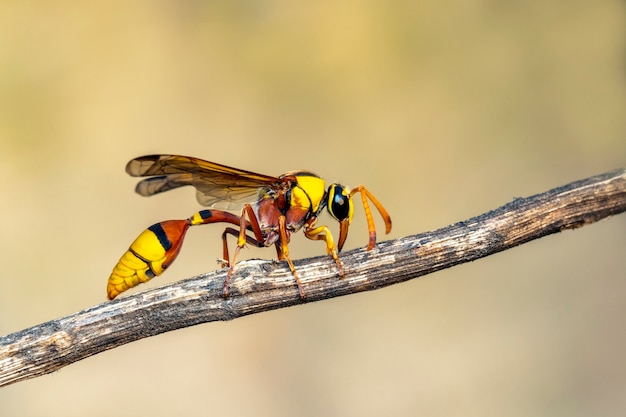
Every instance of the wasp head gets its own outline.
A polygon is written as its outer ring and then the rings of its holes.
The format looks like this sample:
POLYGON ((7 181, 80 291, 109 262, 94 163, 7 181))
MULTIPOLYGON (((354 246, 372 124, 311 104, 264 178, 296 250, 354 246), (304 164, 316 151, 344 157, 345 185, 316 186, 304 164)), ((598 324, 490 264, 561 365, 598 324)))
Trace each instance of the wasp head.
POLYGON ((328 211, 340 224, 340 234, 338 244, 338 251, 341 251, 347 237, 348 229, 353 217, 354 208, 349 189, 339 184, 331 184, 328 189, 326 203, 328 211))

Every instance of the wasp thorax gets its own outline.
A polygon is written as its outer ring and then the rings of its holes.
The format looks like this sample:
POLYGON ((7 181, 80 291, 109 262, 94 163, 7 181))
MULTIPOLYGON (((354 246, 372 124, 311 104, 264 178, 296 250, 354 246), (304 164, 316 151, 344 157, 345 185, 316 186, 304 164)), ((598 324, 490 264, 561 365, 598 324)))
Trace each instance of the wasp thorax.
POLYGON ((329 187, 327 204, 328 210, 333 217, 339 221, 341 221, 347 218, 351 220, 353 209, 352 202, 347 188, 339 184, 333 184, 329 187))

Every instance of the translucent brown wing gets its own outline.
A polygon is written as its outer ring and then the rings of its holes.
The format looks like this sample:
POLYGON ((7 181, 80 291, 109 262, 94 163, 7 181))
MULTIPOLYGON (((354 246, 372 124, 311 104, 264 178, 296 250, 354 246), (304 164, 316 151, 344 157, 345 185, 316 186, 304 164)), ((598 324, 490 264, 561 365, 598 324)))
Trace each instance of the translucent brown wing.
POLYGON ((197 158, 175 155, 149 155, 133 159, 126 165, 126 172, 132 176, 139 177, 150 177, 139 182, 136 187, 136 192, 143 196, 149 196, 180 187, 190 185, 196 188, 197 200, 201 205, 226 209, 240 208, 244 203, 256 201, 259 189, 265 187, 275 188, 283 182, 278 178, 238 169, 206 161, 197 158))

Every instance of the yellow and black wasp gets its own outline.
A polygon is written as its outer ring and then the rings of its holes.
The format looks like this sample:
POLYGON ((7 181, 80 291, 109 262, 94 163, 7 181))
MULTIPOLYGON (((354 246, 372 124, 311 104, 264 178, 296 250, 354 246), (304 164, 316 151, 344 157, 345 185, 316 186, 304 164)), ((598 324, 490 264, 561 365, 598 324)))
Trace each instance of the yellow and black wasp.
POLYGON ((368 251, 374 247, 376 240, 375 225, 368 199, 374 204, 385 222, 386 233, 390 232, 392 224, 390 216, 378 200, 362 185, 351 190, 342 185, 334 183, 326 188, 325 181, 314 173, 306 171, 292 171, 276 177, 259 174, 206 161, 197 158, 175 155, 149 155, 133 159, 126 165, 126 172, 135 177, 149 177, 137 183, 136 192, 143 196, 149 196, 180 187, 190 185, 195 187, 198 203, 212 208, 197 212, 185 220, 168 220, 154 224, 140 234, 114 268, 108 280, 107 293, 110 300, 122 292, 161 274, 176 259, 189 226, 213 223, 229 223, 238 227, 227 227, 222 234, 223 248, 223 266, 230 266, 223 287, 223 296, 227 297, 229 293, 229 281, 232 275, 237 256, 246 243, 259 247, 275 246, 279 260, 286 260, 295 279, 301 299, 307 297, 289 254, 288 246, 291 234, 303 228, 306 237, 313 240, 324 240, 328 254, 335 260, 340 278, 344 275, 343 265, 338 256, 346 240, 354 209, 352 198, 356 193, 360 193, 369 229, 368 251), (337 244, 327 226, 316 226, 316 220, 325 207, 341 226, 337 244), (237 236, 237 245, 231 260, 229 255, 227 235, 237 236), (225 210, 241 209, 240 216, 225 210))

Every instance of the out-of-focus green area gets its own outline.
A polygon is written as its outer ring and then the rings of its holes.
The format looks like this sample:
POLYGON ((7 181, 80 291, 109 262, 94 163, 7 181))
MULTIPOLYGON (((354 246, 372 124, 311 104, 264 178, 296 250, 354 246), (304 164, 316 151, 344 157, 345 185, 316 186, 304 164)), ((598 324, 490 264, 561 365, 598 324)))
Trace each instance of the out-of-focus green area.
MULTIPOLYGON (((190 189, 144 200, 133 193, 134 182, 122 171, 129 158, 155 152, 186 154, 276 176, 291 169, 311 169, 331 181, 367 185, 394 217, 393 238, 435 229, 496 207, 516 197, 538 193, 574 180, 626 166, 626 18, 624 2, 615 0, 532 2, 451 1, 331 2, 300 3, 288 2, 113 1, 100 3, 3 1, 0 5, 0 302, 0 334, 6 334, 104 302, 107 275, 129 244, 146 226, 161 220, 187 217, 199 208, 190 189)), ((622 215, 593 225, 542 239, 494 256, 384 290, 169 333, 127 345, 69 366, 54 374, 0 389, 0 416, 13 416, 292 416, 296 415, 353 416, 618 416, 626 409, 626 339, 623 322, 626 311, 626 217, 622 215)), ((217 268, 215 259, 221 255, 220 226, 193 229, 177 262, 152 287, 217 268)), ((290 249, 294 259, 324 253, 323 245, 295 235, 290 249)), ((346 247, 365 246, 368 233, 359 207, 346 247)), ((247 250, 248 257, 274 258, 275 250, 247 250)))

